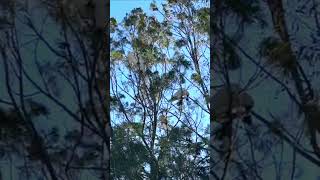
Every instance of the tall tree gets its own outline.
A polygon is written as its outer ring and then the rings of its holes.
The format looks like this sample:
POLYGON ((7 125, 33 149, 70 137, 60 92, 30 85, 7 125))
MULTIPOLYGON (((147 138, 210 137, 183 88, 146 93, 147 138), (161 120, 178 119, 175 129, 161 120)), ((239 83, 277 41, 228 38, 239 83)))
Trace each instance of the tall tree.
POLYGON ((154 2, 150 4, 150 9, 153 13, 149 15, 140 8, 135 8, 119 23, 113 18, 111 22, 112 39, 111 43, 112 73, 112 95, 114 102, 114 108, 112 112, 115 125, 115 140, 112 147, 113 160, 114 164, 113 175, 115 179, 135 177, 137 179, 168 179, 207 178, 209 157, 207 151, 208 141, 209 105, 209 82, 208 31, 209 13, 208 2, 196 1, 168 1, 159 5, 154 2), (115 163, 120 161, 127 165, 121 167, 115 163))

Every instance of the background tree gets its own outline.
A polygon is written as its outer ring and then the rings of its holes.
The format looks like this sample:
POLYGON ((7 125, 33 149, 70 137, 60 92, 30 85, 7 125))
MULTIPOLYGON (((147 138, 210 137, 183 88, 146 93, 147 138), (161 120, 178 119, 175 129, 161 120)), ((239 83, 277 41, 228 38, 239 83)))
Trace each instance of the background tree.
MULTIPOLYGON (((223 124, 217 122, 218 117, 213 114, 211 125, 211 179, 272 179, 291 178, 312 179, 317 177, 316 169, 319 165, 319 143, 316 139, 319 119, 318 112, 318 96, 317 87, 319 82, 316 74, 318 66, 316 45, 314 41, 318 36, 319 27, 317 22, 318 14, 317 1, 267 1, 263 2, 230 0, 232 1, 214 1, 211 7, 213 19, 211 26, 212 30, 212 39, 213 53, 211 85, 212 95, 220 89, 233 83, 239 84, 243 90, 251 94, 255 102, 252 114, 253 118, 251 125, 246 124, 238 118, 232 118, 232 113, 229 114, 229 120, 223 124), (219 131, 228 131, 225 135, 229 141, 226 152, 220 149, 219 131), (301 7, 310 10, 310 18, 305 16, 307 11, 303 11, 301 7)), ((212 99, 212 104, 215 104, 215 99, 212 99)))
POLYGON ((0 36, 1 68, 1 117, 1 157, 3 162, 7 162, 10 166, 4 166, 1 173, 4 179, 81 179, 87 177, 91 179, 110 179, 110 167, 109 163, 110 155, 110 140, 111 132, 108 99, 108 75, 109 71, 106 46, 108 41, 106 34, 108 7, 105 1, 94 0, 88 4, 83 1, 13 1, 9 0, 0 2, 1 12, 1 32, 0 36))

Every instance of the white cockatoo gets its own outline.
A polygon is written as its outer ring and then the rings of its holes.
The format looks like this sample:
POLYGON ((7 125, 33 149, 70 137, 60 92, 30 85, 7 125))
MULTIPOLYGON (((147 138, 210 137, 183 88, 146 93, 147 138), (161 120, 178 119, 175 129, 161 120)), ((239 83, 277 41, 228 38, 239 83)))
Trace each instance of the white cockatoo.
POLYGON ((128 53, 127 58, 129 65, 136 70, 142 70, 140 71, 145 72, 146 69, 144 60, 143 58, 139 58, 139 62, 138 60, 134 53, 133 52, 129 52, 131 53, 128 53))
POLYGON ((254 105, 254 102, 251 96, 246 92, 242 90, 238 84, 230 84, 229 89, 226 85, 221 88, 214 94, 213 99, 213 104, 214 108, 213 112, 215 117, 218 122, 225 122, 231 119, 239 118, 243 118, 244 121, 250 121, 250 114, 249 114, 251 109, 254 105), (229 112, 231 112, 231 117, 228 116, 229 112))
POLYGON ((189 96, 189 93, 186 89, 182 88, 176 92, 172 97, 170 101, 176 101, 176 100, 180 101, 184 99, 188 100, 189 96))
POLYGON ((246 123, 251 124, 251 119, 250 112, 253 106, 254 106, 254 102, 251 96, 246 92, 241 89, 240 85, 236 84, 230 84, 230 86, 226 85, 217 90, 217 91, 213 96, 213 114, 215 121, 221 123, 221 127, 217 130, 217 138, 222 141, 216 141, 221 142, 220 147, 223 152, 231 148, 232 143, 233 145, 232 134, 233 130, 232 121, 233 120, 238 118, 243 120, 246 123))
POLYGON ((166 130, 168 129, 168 119, 166 115, 164 114, 163 114, 159 116, 159 118, 162 128, 166 130))
POLYGON ((179 113, 180 112, 182 112, 183 106, 183 100, 187 100, 188 102, 189 98, 189 93, 186 89, 182 88, 180 89, 174 93, 174 94, 169 101, 171 102, 176 101, 176 103, 178 106, 179 113))

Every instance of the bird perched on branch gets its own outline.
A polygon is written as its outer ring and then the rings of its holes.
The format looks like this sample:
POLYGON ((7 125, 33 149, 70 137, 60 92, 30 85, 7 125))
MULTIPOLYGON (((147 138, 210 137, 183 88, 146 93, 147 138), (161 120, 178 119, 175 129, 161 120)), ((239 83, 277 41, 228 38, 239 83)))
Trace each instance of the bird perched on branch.
POLYGON ((213 97, 213 101, 214 111, 213 111, 215 118, 218 122, 225 122, 236 118, 240 118, 245 122, 250 123, 251 119, 250 118, 250 112, 254 104, 253 98, 246 92, 242 90, 238 84, 230 84, 230 86, 224 86, 217 91, 213 97))
POLYGON ((189 96, 189 93, 186 89, 182 88, 176 92, 172 97, 170 100, 171 101, 177 101, 185 99, 188 100, 189 96))
POLYGON ((147 69, 146 64, 144 59, 139 56, 140 55, 133 53, 135 52, 131 52, 129 53, 128 53, 127 57, 128 63, 134 70, 139 71, 144 73, 146 70, 147 69))
POLYGON ((166 115, 165 114, 161 114, 163 115, 160 115, 159 119, 162 127, 165 131, 166 130, 168 129, 168 119, 166 115))
POLYGON ((219 141, 217 142, 222 142, 221 147, 223 151, 231 151, 232 147, 233 127, 233 120, 238 119, 242 119, 245 123, 250 124, 251 120, 250 112, 254 105, 254 102, 251 96, 241 88, 239 84, 230 84, 230 86, 226 85, 221 88, 214 94, 213 99, 213 112, 214 118, 217 122, 221 123, 221 126, 217 132, 217 137, 219 141))
POLYGON ((176 101, 177 101, 177 105, 179 106, 179 110, 181 113, 182 109, 183 103, 184 98, 187 102, 189 99, 189 93, 186 89, 182 88, 175 93, 174 94, 169 101, 171 102, 176 101))

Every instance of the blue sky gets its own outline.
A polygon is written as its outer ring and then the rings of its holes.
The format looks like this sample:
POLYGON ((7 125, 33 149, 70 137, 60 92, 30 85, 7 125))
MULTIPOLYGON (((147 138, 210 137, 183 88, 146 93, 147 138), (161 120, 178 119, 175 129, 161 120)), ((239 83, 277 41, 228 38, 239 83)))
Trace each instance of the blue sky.
MULTIPOLYGON (((121 18, 125 17, 126 13, 128 13, 133 9, 139 7, 141 7, 144 11, 149 10, 149 6, 152 1, 150 0, 111 0, 110 3, 110 16, 115 18, 118 20, 116 21, 123 19, 121 18)), ((157 0, 157 2, 161 2, 158 0, 157 0)))

